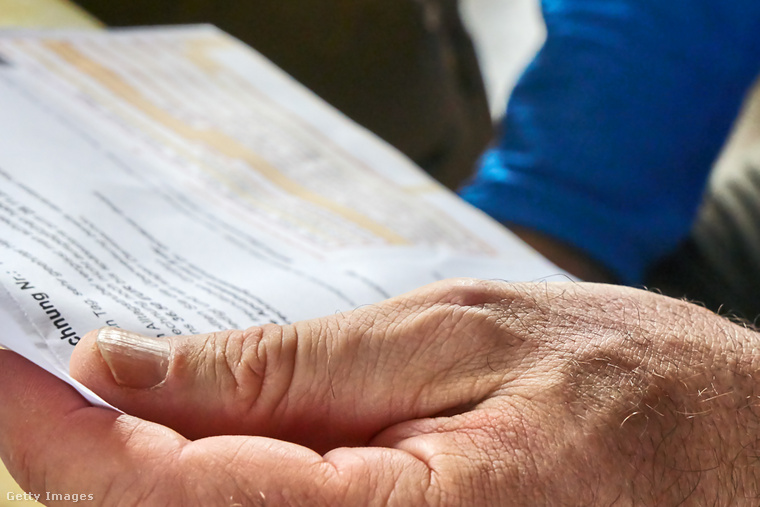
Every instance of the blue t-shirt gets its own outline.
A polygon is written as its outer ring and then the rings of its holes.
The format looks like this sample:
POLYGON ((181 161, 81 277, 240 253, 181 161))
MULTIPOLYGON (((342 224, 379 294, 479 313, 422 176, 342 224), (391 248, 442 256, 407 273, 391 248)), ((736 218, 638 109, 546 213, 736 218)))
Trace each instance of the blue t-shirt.
POLYGON ((677 245, 687 235, 702 197, 708 174, 736 116, 745 94, 760 69, 760 0, 542 0, 542 6, 547 28, 547 42, 520 80, 510 100, 500 133, 493 147, 485 153, 475 177, 461 192, 464 198, 502 222, 521 225, 541 231, 577 247, 612 270, 623 283, 639 284, 646 268, 677 245))

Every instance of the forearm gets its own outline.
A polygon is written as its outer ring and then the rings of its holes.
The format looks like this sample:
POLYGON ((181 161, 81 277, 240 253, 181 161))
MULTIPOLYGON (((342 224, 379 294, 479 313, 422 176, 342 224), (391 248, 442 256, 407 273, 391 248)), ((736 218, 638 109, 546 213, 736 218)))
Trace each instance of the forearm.
MULTIPOLYGON (((695 430, 703 429, 710 437, 694 444, 692 458, 693 468, 715 483, 716 493, 726 500, 724 504, 739 504, 743 501, 754 505, 760 498, 760 463, 757 458, 760 453, 760 337, 756 331, 724 321, 715 325, 712 336, 718 345, 718 349, 705 357, 702 375, 696 375, 685 384, 684 409, 680 415, 683 419, 682 426, 685 433, 689 422, 693 422, 695 430), (715 472, 711 473, 709 469, 714 462, 715 472)), ((702 489, 709 491, 709 482, 702 489)))
MULTIPOLYGON (((631 470, 628 495, 646 505, 674 505, 686 502, 732 505, 756 501, 760 495, 760 468, 756 459, 760 448, 760 389, 758 385, 760 338, 757 333, 687 302, 659 298, 649 309, 634 300, 621 299, 611 303, 607 311, 627 322, 628 332, 624 339, 598 341, 595 349, 581 349, 575 353, 575 360, 584 363, 585 382, 596 385, 594 397, 586 402, 585 425, 596 417, 604 427, 599 430, 611 455, 626 456, 621 474, 631 470), (598 418, 594 406, 606 392, 618 398, 618 402, 607 406, 607 417, 598 418), (621 314, 617 307, 627 309, 621 314)), ((596 457, 606 454, 592 451, 596 457)))

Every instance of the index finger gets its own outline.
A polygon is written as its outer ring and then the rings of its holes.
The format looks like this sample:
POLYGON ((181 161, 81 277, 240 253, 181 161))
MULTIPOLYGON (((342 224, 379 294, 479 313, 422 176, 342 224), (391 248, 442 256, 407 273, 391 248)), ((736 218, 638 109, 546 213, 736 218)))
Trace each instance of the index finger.
POLYGON ((13 352, 0 350, 0 430, 0 456, 10 472, 24 490, 42 493, 41 501, 49 494, 89 494, 102 498, 106 491, 92 478, 99 477, 104 479, 103 484, 109 484, 107 478, 119 475, 126 481, 134 481, 139 473, 136 460, 147 446, 155 447, 151 451, 168 455, 181 449, 186 441, 171 430, 107 409, 91 406, 70 386, 13 352))
POLYGON ((335 452, 328 458, 301 446, 268 438, 232 436, 205 438, 192 443, 168 428, 109 410, 90 406, 71 387, 12 352, 0 351, 0 456, 24 490, 36 494, 49 505, 70 504, 73 494, 101 505, 244 505, 264 503, 326 505, 349 504, 383 504, 399 490, 399 504, 424 503, 431 472, 425 463, 406 452, 393 449, 348 449, 335 452))

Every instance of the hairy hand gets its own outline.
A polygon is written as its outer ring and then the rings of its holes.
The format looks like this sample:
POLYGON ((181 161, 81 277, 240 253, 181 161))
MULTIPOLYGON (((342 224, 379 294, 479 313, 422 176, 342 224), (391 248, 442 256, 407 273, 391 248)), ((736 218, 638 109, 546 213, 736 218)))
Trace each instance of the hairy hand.
POLYGON ((756 504, 760 494, 758 390, 755 379, 760 363, 758 335, 696 306, 649 293, 613 286, 578 284, 513 284, 458 280, 434 284, 382 303, 335 316, 293 324, 170 339, 168 345, 110 332, 88 335, 77 348, 72 364, 73 375, 131 416, 89 406, 72 389, 11 353, 0 353, 0 453, 17 480, 30 491, 91 492, 98 503, 133 505, 287 504, 470 505, 545 504, 594 505, 756 504))

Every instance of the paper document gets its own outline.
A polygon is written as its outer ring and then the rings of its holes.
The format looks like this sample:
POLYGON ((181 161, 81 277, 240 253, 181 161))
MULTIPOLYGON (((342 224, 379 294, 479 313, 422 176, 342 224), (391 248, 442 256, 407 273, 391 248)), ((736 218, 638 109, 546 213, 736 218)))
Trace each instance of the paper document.
POLYGON ((446 277, 467 276, 513 280, 534 280, 562 273, 506 230, 433 181, 398 152, 340 114, 245 45, 209 26, 72 33, 0 35, 0 305, 1 343, 67 380, 69 355, 85 332, 105 326, 116 326, 159 337, 300 320, 353 309, 446 277))

